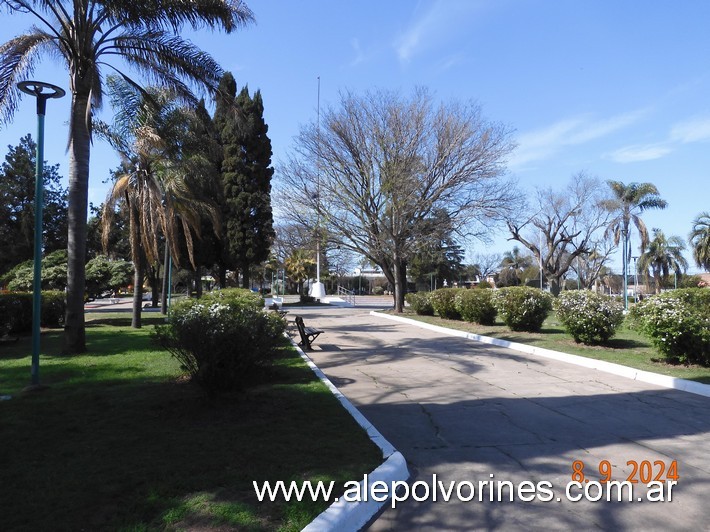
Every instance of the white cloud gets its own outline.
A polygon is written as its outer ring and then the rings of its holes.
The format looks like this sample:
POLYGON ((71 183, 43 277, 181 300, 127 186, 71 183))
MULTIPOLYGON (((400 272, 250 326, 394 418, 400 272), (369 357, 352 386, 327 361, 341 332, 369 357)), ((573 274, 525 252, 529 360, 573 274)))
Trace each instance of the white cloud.
POLYGON ((445 71, 456 66, 460 64, 465 60, 462 54, 455 54, 443 60, 439 66, 441 71, 445 71))
POLYGON ((350 42, 352 48, 355 54, 354 59, 350 62, 350 66, 356 66, 366 60, 366 55, 362 49, 360 42, 357 38, 352 38, 350 42))
POLYGON ((518 146, 510 159, 509 164, 512 167, 518 167, 530 162, 545 159, 555 154, 564 144, 570 133, 580 126, 580 119, 568 119, 553 124, 544 128, 522 134, 517 138, 518 146))
POLYGON ((672 152, 672 147, 666 143, 654 143, 656 144, 638 145, 633 145, 618 149, 606 156, 613 161, 620 163, 627 163, 645 161, 658 159, 672 152))
POLYGON ((602 137, 633 124, 642 118, 648 113, 646 109, 639 110, 620 114, 607 119, 585 124, 581 131, 576 132, 569 140, 568 144, 581 144, 602 137))
POLYGON ((686 144, 706 141, 710 141, 710 117, 696 117, 677 123, 671 127, 667 141, 645 144, 636 144, 623 147, 605 156, 611 160, 620 163, 629 163, 659 159, 669 154, 680 144, 686 144))
POLYGON ((520 167, 528 163, 549 158, 561 151, 564 147, 583 144, 605 136, 630 125, 638 121, 646 113, 645 109, 621 114, 606 119, 594 120, 588 115, 564 119, 543 128, 522 134, 517 138, 518 146, 510 160, 510 167, 520 167))
POLYGON ((448 38, 454 33, 465 27, 462 23, 467 21, 474 10, 478 9, 480 4, 469 0, 437 0, 427 9, 415 15, 415 19, 410 24, 395 41, 394 47, 398 57, 402 62, 408 62, 419 52, 436 44, 444 38, 448 38))
POLYGON ((710 117, 699 117, 675 124, 671 129, 670 138, 674 141, 682 143, 690 143, 710 140, 710 117))

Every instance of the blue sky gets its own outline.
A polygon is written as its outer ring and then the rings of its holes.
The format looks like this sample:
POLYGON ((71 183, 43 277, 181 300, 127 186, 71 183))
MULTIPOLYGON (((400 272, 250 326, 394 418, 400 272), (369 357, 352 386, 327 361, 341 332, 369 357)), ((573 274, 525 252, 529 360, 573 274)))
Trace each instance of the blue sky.
MULTIPOLYGON (((429 0, 417 2, 401 0, 348 2, 328 0, 293 2, 266 0, 249 2, 258 23, 231 36, 205 33, 194 35, 193 40, 216 57, 223 67, 233 73, 239 85, 261 90, 276 162, 284 158, 300 125, 316 118, 317 78, 321 77, 321 107, 336 103, 340 89, 362 91, 376 87, 409 91, 416 85, 428 86, 440 98, 478 101, 487 119, 505 123, 514 129, 518 147, 509 160, 509 171, 527 191, 536 186, 563 187, 580 170, 605 180, 653 182, 670 205, 665 211, 649 212, 643 217, 649 228, 659 227, 668 235, 687 237, 694 216, 710 209, 710 70, 707 65, 710 57, 710 3, 698 0, 678 2, 645 1, 429 0)), ((67 173, 66 142, 69 98, 48 103, 46 158, 67 173)), ((107 172, 118 161, 108 148, 97 142, 92 153, 90 201, 99 204, 105 197, 107 172)), ((14 145, 25 132, 35 134, 34 103, 24 99, 13 124, 0 128, 0 146, 14 145)), ((1 14, 0 43, 30 25, 26 19, 1 14)), ((66 75, 45 62, 33 77, 67 87, 66 75)), ((490 246, 478 245, 474 252, 502 252, 513 247, 501 230, 490 246)))

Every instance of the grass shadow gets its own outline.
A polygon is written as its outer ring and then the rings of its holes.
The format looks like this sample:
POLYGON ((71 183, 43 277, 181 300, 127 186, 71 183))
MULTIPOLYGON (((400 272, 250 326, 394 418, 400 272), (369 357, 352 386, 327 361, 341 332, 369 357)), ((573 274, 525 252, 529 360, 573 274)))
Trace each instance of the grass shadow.
MULTIPOLYGON (((92 318, 86 321, 86 327, 108 326, 115 327, 131 327, 132 320, 131 316, 113 316, 109 317, 92 318)), ((158 316, 143 316, 141 320, 142 327, 165 324, 166 317, 162 315, 158 316)))
POLYGON ((653 345, 649 342, 645 342, 641 340, 633 339, 615 338, 611 338, 601 346, 607 348, 623 350, 630 349, 636 349, 649 348, 653 345))
MULTIPOLYGON (((227 527, 231 529, 300 529, 327 506, 323 503, 258 503, 251 481, 325 479, 341 483, 375 469, 382 455, 289 345, 280 352, 268 382, 245 391, 209 397, 199 388, 176 375, 174 362, 157 372, 153 356, 172 361, 167 353, 146 350, 146 331, 142 332, 143 350, 133 354, 116 353, 114 338, 114 353, 49 359, 42 373, 50 388, 41 393, 19 394, 3 405, 3 451, 0 456, 3 481, 0 485, 0 521, 6 529, 69 530, 137 530, 227 527)), ((29 368, 15 366, 1 369, 3 378, 29 379, 29 368)), ((90 332, 91 346, 107 340, 121 331, 95 329, 90 332)))

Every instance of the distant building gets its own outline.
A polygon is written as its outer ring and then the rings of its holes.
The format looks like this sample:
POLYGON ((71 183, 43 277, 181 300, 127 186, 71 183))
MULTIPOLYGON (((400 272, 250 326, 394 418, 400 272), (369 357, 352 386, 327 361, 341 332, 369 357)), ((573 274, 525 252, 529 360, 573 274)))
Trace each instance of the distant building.
POLYGON ((353 272, 353 276, 358 277, 356 276, 361 276, 368 279, 384 279, 385 276, 381 269, 377 268, 356 268, 353 272))

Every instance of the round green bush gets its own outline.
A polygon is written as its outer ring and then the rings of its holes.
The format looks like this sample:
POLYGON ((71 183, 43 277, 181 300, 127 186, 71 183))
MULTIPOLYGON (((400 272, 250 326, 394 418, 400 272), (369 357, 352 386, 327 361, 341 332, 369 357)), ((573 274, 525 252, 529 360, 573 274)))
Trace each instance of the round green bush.
POLYGON ((617 328, 624 320, 623 305, 611 297, 586 290, 564 291, 554 303, 554 308, 558 317, 577 343, 583 343, 589 345, 607 342, 615 333, 617 328))
POLYGON ((263 300, 259 295, 247 290, 224 290, 196 299, 187 299, 173 306, 166 325, 156 327, 155 334, 160 344, 176 358, 194 381, 210 393, 242 389, 259 382, 268 367, 272 365, 279 348, 284 342, 285 321, 276 313, 266 313, 263 308, 263 300))
POLYGON ((22 334, 30 332, 32 328, 32 307, 33 305, 32 294, 28 292, 8 292, 0 294, 0 336, 7 334, 22 334))
POLYGON ((505 324, 514 331, 538 332, 552 308, 552 296, 540 289, 522 286, 506 287, 495 291, 493 295, 493 302, 505 324))
POLYGON ((659 295, 649 297, 632 307, 630 314, 631 322, 634 327, 651 337, 656 348, 672 363, 710 365, 710 288, 687 288, 669 291, 659 295))
POLYGON ((477 323, 483 325, 493 325, 497 314, 497 310, 493 303, 492 290, 478 290, 473 289, 469 290, 462 290, 456 294, 455 304, 459 313, 464 320, 477 323))
POLYGON ((42 291, 42 297, 41 320, 42 326, 52 328, 57 328, 63 326, 66 312, 66 296, 64 291, 42 291))
POLYGON ((417 315, 427 315, 431 316, 434 315, 434 309, 429 298, 429 293, 425 292, 418 292, 416 293, 407 293, 405 296, 406 303, 414 310, 417 315))
MULTIPOLYGON (((31 332, 33 320, 33 296, 31 292, 6 292, 0 294, 0 337, 4 334, 25 334, 31 332)), ((63 326, 66 308, 66 299, 63 291, 43 291, 41 296, 40 323, 42 327, 56 328, 63 326)))
POLYGON ((460 320, 461 316, 456 306, 456 294, 464 289, 452 288, 441 288, 430 293, 430 300, 434 310, 441 318, 445 319, 460 320))

